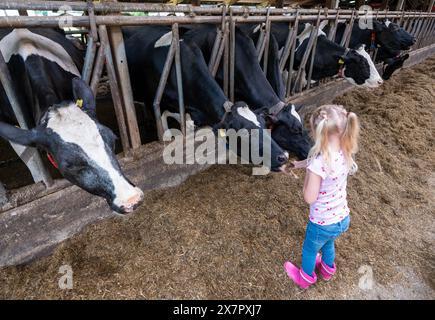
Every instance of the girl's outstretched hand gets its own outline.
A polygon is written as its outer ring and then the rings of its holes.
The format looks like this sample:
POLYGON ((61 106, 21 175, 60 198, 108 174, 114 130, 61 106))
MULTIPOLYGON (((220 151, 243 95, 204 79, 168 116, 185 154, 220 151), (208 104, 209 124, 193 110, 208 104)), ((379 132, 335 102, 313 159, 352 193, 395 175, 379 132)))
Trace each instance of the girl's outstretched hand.
POLYGON ((307 159, 300 161, 293 161, 292 163, 294 167, 294 169, 304 169, 306 168, 308 164, 307 159))

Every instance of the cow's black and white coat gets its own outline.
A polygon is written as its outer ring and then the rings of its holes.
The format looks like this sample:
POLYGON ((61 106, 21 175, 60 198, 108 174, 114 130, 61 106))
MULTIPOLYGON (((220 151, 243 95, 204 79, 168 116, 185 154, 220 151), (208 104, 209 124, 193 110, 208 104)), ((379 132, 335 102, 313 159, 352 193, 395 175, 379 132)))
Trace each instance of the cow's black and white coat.
MULTIPOLYGON (((307 132, 304 128, 302 121, 294 105, 285 103, 277 94, 265 75, 261 68, 253 41, 238 27, 236 27, 235 40, 235 71, 234 80, 235 98, 246 102, 259 113, 264 112, 268 123, 268 127, 272 130, 272 137, 282 148, 294 154, 301 159, 306 159, 311 145, 311 141, 307 132)), ((183 39, 194 42, 199 46, 207 62, 210 59, 214 41, 217 33, 217 27, 213 25, 202 25, 189 28, 183 35, 183 39)), ((276 78, 278 82, 280 78, 277 60, 270 59, 271 63, 269 66, 270 76, 276 78)), ((215 79, 221 84, 223 83, 223 69, 222 62, 215 79)), ((276 89, 282 91, 282 85, 277 84, 276 89)))
POLYGON ((4 89, 0 86, 0 136, 17 144, 37 147, 50 153, 57 163, 60 172, 68 180, 91 193, 105 198, 114 211, 121 213, 131 212, 143 201, 143 192, 134 186, 123 174, 114 153, 114 143, 116 138, 111 130, 97 122, 95 114, 95 98, 89 87, 79 78, 83 60, 82 54, 72 43, 67 40, 61 31, 48 29, 20 29, 4 30, 0 30, 0 49, 7 63, 26 120, 31 130, 25 130, 15 127, 17 123, 4 89), (77 105, 77 99, 84 101, 77 105))
MULTIPOLYGON (((354 85, 358 85, 373 88, 378 87, 383 82, 371 58, 365 50, 365 46, 361 44, 350 50, 340 46, 332 41, 328 40, 324 31, 322 31, 325 23, 322 23, 318 31, 317 37, 316 53, 314 61, 312 76, 312 80, 316 81, 325 78, 339 75, 354 85), (343 60, 343 64, 339 63, 343 60)), ((306 50, 311 32, 315 26, 308 23, 298 25, 298 34, 296 42, 295 58, 293 67, 294 71, 298 69, 306 50)), ((289 31, 287 23, 277 23, 272 25, 271 33, 277 41, 280 51, 284 48, 289 31)), ((305 81, 308 74, 309 63, 307 63, 305 71, 305 81)))
MULTIPOLYGON (((409 50, 416 40, 413 36, 398 25, 388 20, 383 21, 375 20, 373 22, 373 28, 361 28, 358 21, 354 23, 349 44, 349 48, 357 48, 364 44, 368 48, 374 49, 378 48, 376 59, 377 62, 383 62, 386 67, 382 77, 384 80, 388 80, 395 71, 403 66, 403 64, 409 56, 408 54, 401 54, 403 50, 409 50)), ((343 23, 339 23, 337 27, 335 38, 335 42, 339 43, 343 36, 346 25, 343 23)))
MULTIPOLYGON (((265 120, 262 115, 253 113, 245 102, 231 103, 209 71, 204 55, 196 43, 181 32, 180 49, 184 95, 186 110, 190 115, 196 126, 212 126, 216 129, 220 128, 240 130, 240 129, 265 129, 265 120), (226 114, 225 110, 231 111, 226 114)), ((146 26, 137 28, 125 28, 124 33, 127 56, 133 92, 136 100, 145 102, 145 112, 150 124, 155 122, 152 106, 168 51, 172 40, 172 33, 170 27, 160 26, 146 26)), ((178 111, 178 97, 175 68, 172 67, 161 102, 162 110, 166 110, 174 113, 178 111)), ((272 138, 271 163, 272 170, 279 170, 287 162, 288 158, 285 153, 272 138)), ((266 130, 260 130, 261 135, 268 134, 266 130)))

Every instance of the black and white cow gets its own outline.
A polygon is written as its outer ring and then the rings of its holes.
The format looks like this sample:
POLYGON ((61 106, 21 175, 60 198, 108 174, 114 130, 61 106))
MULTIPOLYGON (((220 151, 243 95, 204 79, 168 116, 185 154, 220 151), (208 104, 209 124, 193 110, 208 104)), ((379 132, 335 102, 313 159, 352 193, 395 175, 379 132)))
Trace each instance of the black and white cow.
MULTIPOLYGON (((185 106, 196 126, 213 126, 215 130, 219 128, 240 130, 241 129, 265 129, 265 121, 263 117, 252 112, 245 102, 231 103, 211 74, 205 61, 203 54, 195 42, 183 36, 180 42, 180 49, 185 106), (225 109, 230 110, 226 115, 225 109)), ((172 38, 171 28, 164 26, 146 26, 135 28, 124 28, 125 43, 130 74, 134 95, 136 100, 145 102, 146 108, 145 114, 151 115, 152 105, 172 38)), ((172 112, 178 112, 178 96, 174 66, 171 70, 161 103, 163 109, 172 112)), ((271 169, 278 172, 288 160, 288 156, 271 138, 271 169)), ((260 134, 268 134, 266 130, 260 130, 260 134)), ((259 145, 260 153, 263 146, 259 145)))
MULTIPOLYGON (((272 130, 272 137, 282 148, 294 154, 301 159, 306 159, 311 146, 311 141, 307 132, 304 128, 301 118, 296 110, 294 105, 286 103, 277 95, 261 69, 253 41, 236 26, 235 43, 235 69, 234 80, 235 98, 240 99, 245 101, 258 112, 264 112, 268 123, 268 127, 272 130)), ((206 60, 209 61, 213 45, 217 32, 217 27, 213 25, 202 25, 191 29, 183 35, 183 39, 195 42, 201 49, 206 60)), ((216 77, 219 83, 223 83, 223 70, 222 63, 216 77)), ((276 70, 271 65, 271 71, 276 70)))
MULTIPOLYGON (((409 50, 411 46, 415 43, 416 39, 410 34, 398 25, 388 20, 383 21, 374 20, 372 29, 366 28, 361 28, 358 21, 354 23, 349 44, 350 49, 360 47, 362 43, 368 48, 374 49, 378 47, 378 52, 375 61, 382 62, 387 66, 382 76, 383 80, 388 80, 394 71, 402 67, 404 62, 409 56, 408 54, 401 55, 402 50, 409 50)), ((339 23, 337 27, 335 38, 335 42, 339 43, 343 36, 346 27, 344 23, 339 23)))
POLYGON ((112 131, 98 122, 95 115, 96 102, 93 94, 89 87, 79 78, 83 60, 82 55, 65 37, 61 31, 45 29, 17 29, 9 30, 1 29, 0 34, 0 49, 8 65, 26 119, 30 126, 30 130, 24 130, 15 126, 17 122, 3 87, 0 86, 0 137, 20 145, 37 147, 49 153, 56 161, 59 171, 67 180, 93 194, 105 198, 112 209, 119 213, 130 213, 143 202, 143 192, 132 184, 123 174, 114 153, 114 143, 116 138, 112 131))
MULTIPOLYGON (((373 88, 380 86, 383 82, 371 58, 363 45, 358 46, 352 49, 347 49, 327 39, 326 34, 322 31, 322 27, 319 27, 318 36, 311 80, 317 81, 321 79, 338 75, 344 78, 349 82, 356 85, 373 88)), ((306 23, 298 25, 298 34, 296 42, 295 58, 293 67, 296 71, 299 67, 306 50, 313 25, 306 23)), ((277 23, 272 25, 271 32, 277 42, 281 51, 284 48, 287 37, 289 31, 287 23, 277 23)), ((307 63, 305 71, 305 81, 309 68, 309 63, 307 63)))

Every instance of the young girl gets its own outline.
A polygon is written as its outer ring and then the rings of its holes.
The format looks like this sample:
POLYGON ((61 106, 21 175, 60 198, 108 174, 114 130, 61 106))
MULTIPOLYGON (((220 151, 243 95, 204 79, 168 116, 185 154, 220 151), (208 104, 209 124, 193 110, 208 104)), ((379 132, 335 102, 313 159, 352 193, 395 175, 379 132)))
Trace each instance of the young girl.
POLYGON ((303 192, 305 201, 310 205, 310 213, 302 253, 302 265, 300 269, 290 262, 285 262, 284 267, 288 275, 296 284, 305 289, 317 282, 316 268, 324 280, 330 280, 336 271, 334 240, 348 229, 350 220, 346 196, 347 176, 356 172, 357 166, 353 159, 353 155, 357 152, 359 131, 359 122, 355 113, 347 112, 342 105, 324 105, 315 110, 310 119, 311 128, 315 143, 310 152, 307 160, 293 163, 296 168, 307 168, 303 192))

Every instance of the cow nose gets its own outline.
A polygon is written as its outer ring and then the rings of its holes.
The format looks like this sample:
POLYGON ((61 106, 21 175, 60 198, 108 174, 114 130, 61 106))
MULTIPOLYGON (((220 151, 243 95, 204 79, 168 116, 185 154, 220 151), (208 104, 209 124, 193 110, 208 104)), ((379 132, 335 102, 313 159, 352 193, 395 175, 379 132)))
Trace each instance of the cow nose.
POLYGON ((277 159, 280 165, 285 164, 288 160, 288 156, 285 155, 287 154, 282 154, 278 156, 277 159))
POLYGON ((140 189, 136 188, 137 189, 137 193, 128 199, 126 201, 121 207, 121 213, 125 214, 133 212, 136 208, 142 204, 144 200, 144 195, 142 191, 140 189))
POLYGON ((376 82, 380 85, 382 85, 384 81, 381 79, 380 79, 376 82))

